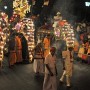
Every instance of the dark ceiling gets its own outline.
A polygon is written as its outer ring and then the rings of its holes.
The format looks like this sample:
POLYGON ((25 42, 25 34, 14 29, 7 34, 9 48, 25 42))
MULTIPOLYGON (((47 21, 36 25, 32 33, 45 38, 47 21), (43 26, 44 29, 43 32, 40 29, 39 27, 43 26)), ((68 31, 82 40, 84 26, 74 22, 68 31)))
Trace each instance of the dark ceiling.
POLYGON ((46 13, 47 11, 48 15, 55 15, 56 13, 56 12, 60 11, 63 17, 63 19, 66 19, 74 21, 82 21, 83 20, 90 21, 90 14, 89 10, 90 12, 90 7, 86 7, 85 5, 85 1, 90 1, 90 0, 48 0, 50 1, 48 7, 48 11, 47 9, 45 13, 45 11, 43 11, 42 7, 44 0, 36 0, 35 8, 33 10, 33 14, 37 15, 38 14, 42 14, 40 13, 45 14, 46 14, 46 13))
MULTIPOLYGON (((85 7, 85 1, 90 1, 90 0, 49 0, 49 3, 48 8, 42 8, 44 1, 45 0, 36 0, 36 4, 35 5, 32 9, 32 14, 34 15, 38 15, 38 14, 42 16, 46 15, 47 13, 47 16, 52 16, 52 17, 59 11, 60 11, 63 17, 63 19, 66 19, 72 22, 73 21, 80 21, 85 20, 90 21, 90 7, 85 7)), ((4 11, 7 12, 7 13, 10 17, 13 10, 12 9, 12 2, 15 0, 3 0, 1 1, 5 3, 1 4, 0 2, 0 8, 3 8, 4 5, 7 5, 8 7, 8 9, 4 11)), ((32 0, 28 0, 31 5, 32 1, 31 3, 32 0)))

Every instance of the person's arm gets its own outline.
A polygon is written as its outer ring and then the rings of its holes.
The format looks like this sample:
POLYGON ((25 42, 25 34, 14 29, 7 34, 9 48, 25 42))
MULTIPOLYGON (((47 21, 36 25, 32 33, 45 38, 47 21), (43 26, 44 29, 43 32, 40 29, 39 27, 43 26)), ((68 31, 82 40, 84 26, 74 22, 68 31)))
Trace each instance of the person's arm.
POLYGON ((50 69, 48 65, 49 64, 45 64, 47 69, 48 69, 49 72, 52 77, 53 75, 53 74, 50 69))
POLYGON ((63 66, 63 70, 65 70, 65 62, 66 54, 64 50, 62 53, 62 60, 63 66))
POLYGON ((55 67, 56 75, 58 75, 56 65, 55 67))
POLYGON ((34 56, 34 50, 35 49, 31 50, 31 55, 34 56))
POLYGON ((65 58, 63 56, 62 60, 63 59, 62 61, 63 65, 63 70, 65 70, 65 58))
POLYGON ((72 57, 70 61, 72 64, 73 60, 73 52, 71 52, 72 57))

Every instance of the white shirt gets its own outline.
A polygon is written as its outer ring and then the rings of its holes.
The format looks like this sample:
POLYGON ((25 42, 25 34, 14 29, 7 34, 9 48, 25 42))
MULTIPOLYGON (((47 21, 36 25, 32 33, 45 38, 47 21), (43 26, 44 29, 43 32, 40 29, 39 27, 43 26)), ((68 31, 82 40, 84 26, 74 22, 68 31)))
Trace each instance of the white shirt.
MULTIPOLYGON (((48 65, 50 69, 53 74, 56 74, 56 68, 55 70, 56 62, 56 56, 54 55, 53 57, 50 53, 45 59, 45 64, 49 64, 48 65)), ((45 67, 45 72, 46 74, 50 74, 46 66, 45 67)))

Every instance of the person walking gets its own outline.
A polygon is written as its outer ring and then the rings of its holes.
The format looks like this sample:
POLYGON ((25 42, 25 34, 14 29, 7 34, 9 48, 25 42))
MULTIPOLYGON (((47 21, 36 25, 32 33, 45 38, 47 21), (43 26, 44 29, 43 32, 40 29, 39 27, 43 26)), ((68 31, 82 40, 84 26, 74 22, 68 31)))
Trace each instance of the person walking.
POLYGON ((43 42, 45 51, 44 49, 44 57, 45 57, 49 54, 50 50, 50 35, 49 34, 44 38, 43 42))
POLYGON ((62 51, 62 55, 64 64, 62 65, 64 65, 63 68, 64 66, 63 70, 64 68, 63 73, 60 79, 60 82, 63 83, 65 75, 66 77, 66 85, 67 87, 71 87, 70 80, 72 75, 73 67, 73 47, 68 47, 68 50, 64 51, 62 51))
POLYGON ((32 53, 31 51, 34 61, 33 66, 35 74, 36 72, 36 76, 37 76, 44 73, 44 57, 42 48, 42 44, 40 43, 38 43, 34 49, 32 51, 32 53))
POLYGON ((57 86, 56 77, 57 73, 56 64, 56 55, 55 57, 56 48, 55 47, 51 47, 50 49, 50 53, 45 59, 45 63, 44 61, 45 65, 45 73, 43 85, 43 90, 57 90, 57 86))

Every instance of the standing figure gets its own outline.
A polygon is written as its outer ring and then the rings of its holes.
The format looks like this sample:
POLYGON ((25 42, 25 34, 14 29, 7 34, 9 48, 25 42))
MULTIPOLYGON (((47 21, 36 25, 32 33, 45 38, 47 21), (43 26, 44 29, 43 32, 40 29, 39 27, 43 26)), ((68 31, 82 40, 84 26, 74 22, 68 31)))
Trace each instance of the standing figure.
POLYGON ((16 62, 18 63, 22 62, 22 47, 21 40, 18 34, 15 38, 16 40, 16 52, 17 58, 16 62))
POLYGON ((87 60, 88 64, 90 64, 90 42, 89 44, 87 54, 88 55, 87 60))
POLYGON ((32 50, 32 53, 34 61, 33 65, 34 67, 34 72, 37 74, 35 75, 39 75, 39 74, 44 72, 44 57, 42 48, 42 44, 40 43, 38 43, 36 47, 32 50))
POLYGON ((48 35, 44 38, 43 42, 44 46, 44 57, 45 57, 49 54, 50 50, 50 35, 48 35))
POLYGON ((4 43, 1 36, 0 37, 0 71, 2 67, 3 55, 4 57, 3 53, 3 49, 4 43))
POLYGON ((22 48, 22 57, 23 63, 29 63, 29 56, 28 45, 27 41, 25 37, 21 32, 19 35, 19 36, 21 40, 22 48))
POLYGON ((12 67, 16 62, 17 57, 16 56, 16 44, 15 35, 11 35, 10 39, 8 44, 9 44, 8 48, 9 52, 9 67, 12 67))
POLYGON ((57 90, 57 86, 56 77, 57 73, 56 64, 56 55, 55 57, 56 48, 55 47, 51 47, 50 52, 50 53, 45 59, 45 73, 43 85, 43 90, 57 90))
POLYGON ((84 55, 84 44, 82 44, 79 49, 78 54, 78 56, 81 60, 82 58, 83 53, 84 55))
POLYGON ((64 70, 62 75, 60 79, 60 82, 63 82, 65 75, 66 77, 66 81, 67 87, 68 87, 72 86, 70 84, 70 80, 72 75, 73 67, 73 47, 68 47, 68 50, 67 51, 63 51, 62 54, 62 56, 64 60, 64 70))

